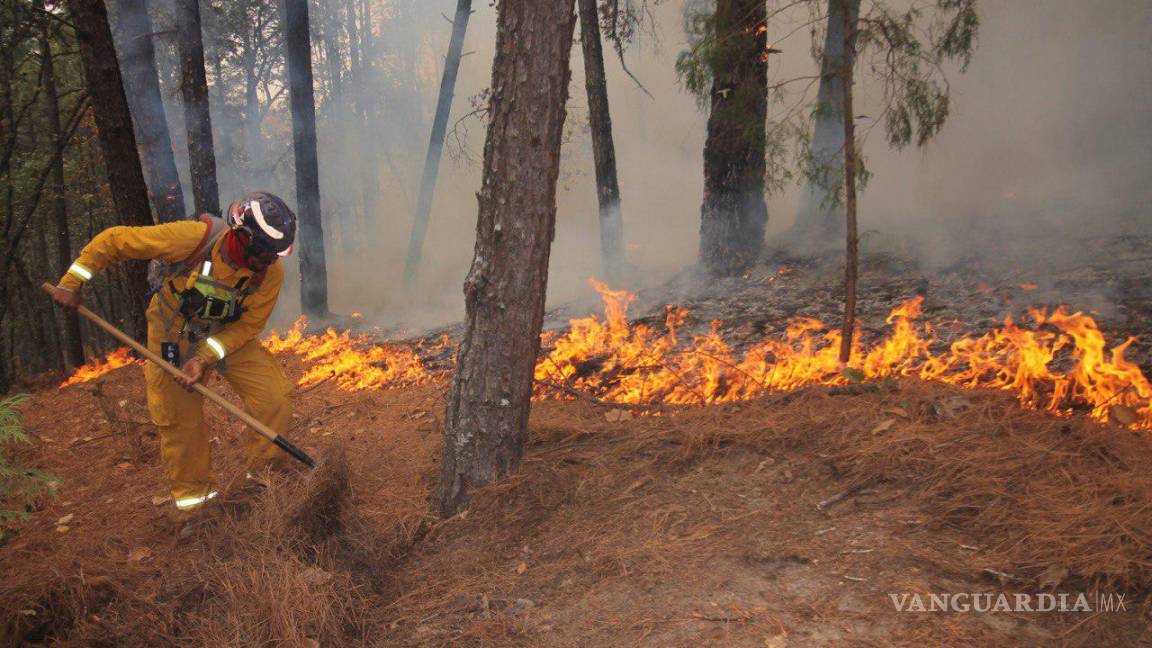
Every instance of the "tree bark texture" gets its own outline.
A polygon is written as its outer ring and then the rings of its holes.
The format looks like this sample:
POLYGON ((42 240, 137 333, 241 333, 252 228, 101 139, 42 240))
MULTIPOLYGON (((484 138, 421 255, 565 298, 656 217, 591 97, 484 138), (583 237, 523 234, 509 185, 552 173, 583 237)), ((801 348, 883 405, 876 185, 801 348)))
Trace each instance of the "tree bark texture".
POLYGON ((807 181, 800 199, 795 228, 795 239, 802 253, 815 252, 834 245, 841 222, 842 207, 837 198, 839 179, 845 163, 843 68, 853 59, 845 47, 845 25, 855 25, 859 15, 861 0, 829 0, 826 37, 821 62, 821 75, 811 145, 811 158, 807 181))
MULTIPOLYGON (((150 209, 147 189, 137 148, 129 109, 103 0, 68 0, 68 6, 74 22, 85 77, 90 96, 113 203, 119 217, 124 224, 138 226, 154 224, 150 209)), ((145 313, 148 293, 147 268, 143 262, 130 262, 122 265, 127 277, 129 300, 125 325, 129 334, 141 341, 146 337, 145 313)))
POLYGON ((292 116, 300 258, 302 311, 315 320, 324 318, 329 314, 323 228, 321 218, 317 149, 315 108, 309 27, 308 0, 284 0, 285 47, 289 79, 290 108, 292 116))
POLYGON ((185 218, 184 198, 175 160, 158 78, 153 40, 153 25, 148 13, 146 0, 119 0, 120 40, 120 64, 124 74, 125 88, 150 192, 151 203, 160 222, 169 222, 185 218))
MULTIPOLYGON (((56 277, 62 276, 72 262, 72 249, 68 218, 64 160, 62 155, 53 163, 50 181, 52 225, 55 242, 55 264, 49 271, 56 277)), ((54 146, 62 150, 66 145, 64 126, 61 120, 59 98, 54 65, 49 21, 45 20, 42 25, 40 39, 43 89, 45 102, 45 114, 54 146)), ((63 355, 66 366, 70 369, 84 364, 85 360, 82 337, 78 314, 61 310, 63 355)))
POLYGON ((856 17, 845 13, 840 16, 844 50, 847 54, 840 69, 842 98, 842 120, 844 143, 844 165, 846 232, 845 287, 845 308, 842 330, 842 341, 839 358, 842 363, 849 362, 855 329, 856 292, 858 269, 857 194, 856 188, 857 164, 853 101, 853 74, 855 58, 856 17))
POLYGON ((450 516, 467 506, 470 489, 489 483, 518 466, 526 437, 535 362, 540 344, 551 241, 554 233, 556 206, 555 197, 570 69, 569 62, 575 18, 573 0, 503 0, 498 7, 497 39, 491 86, 490 121, 485 145, 474 258, 465 281, 466 330, 460 347, 447 410, 438 504, 441 515, 450 516))
POLYGON ((624 259, 623 229, 617 168, 597 6, 597 0, 579 0, 581 38, 593 149, 599 213, 601 247, 604 272, 610 280, 620 280, 624 259))
POLYGON ((421 178, 406 261, 405 274, 406 286, 410 288, 414 285, 418 272, 424 244, 446 132, 468 22, 471 12, 471 0, 458 0, 449 46, 442 77, 437 105, 421 178))
POLYGON ((757 260, 763 248, 767 214, 764 192, 767 95, 766 9, 764 0, 717 0, 714 20, 716 52, 711 62, 713 82, 704 156, 704 197, 701 211, 700 258, 706 270, 714 276, 732 276, 744 272, 757 260))
POLYGON ((178 46, 181 65, 181 87, 184 109, 184 116, 189 155, 190 171, 196 213, 216 213, 220 211, 220 203, 214 145, 204 59, 199 1, 195 0, 175 0, 178 46))

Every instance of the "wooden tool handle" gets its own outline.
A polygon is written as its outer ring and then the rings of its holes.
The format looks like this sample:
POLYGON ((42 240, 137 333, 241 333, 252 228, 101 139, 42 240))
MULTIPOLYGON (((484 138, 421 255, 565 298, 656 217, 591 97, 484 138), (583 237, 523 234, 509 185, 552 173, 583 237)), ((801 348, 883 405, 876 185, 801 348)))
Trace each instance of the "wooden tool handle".
MULTIPOLYGON (((131 347, 145 358, 174 376, 184 376, 183 372, 102 318, 83 306, 78 306, 77 311, 105 331, 121 342, 131 347)), ((197 382, 193 388, 254 429, 270 441, 277 442, 279 435, 264 424, 216 392, 197 382)), ((43 290, 51 295, 55 294, 56 287, 46 282, 41 285, 43 290)))

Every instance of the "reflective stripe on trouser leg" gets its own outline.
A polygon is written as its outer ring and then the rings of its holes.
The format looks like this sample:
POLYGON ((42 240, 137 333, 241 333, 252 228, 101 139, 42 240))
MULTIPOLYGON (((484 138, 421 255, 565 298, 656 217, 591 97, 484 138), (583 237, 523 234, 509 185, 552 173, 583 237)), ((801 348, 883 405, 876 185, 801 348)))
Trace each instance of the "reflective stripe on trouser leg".
POLYGON ((213 490, 201 496, 193 497, 187 497, 175 500, 175 504, 178 509, 184 510, 198 507, 210 499, 214 498, 219 494, 213 490))
MULTIPOLYGON (((228 363, 222 374, 242 398, 247 411, 278 434, 286 434, 290 425, 292 416, 291 404, 288 396, 294 387, 284 373, 279 361, 256 340, 244 345, 228 356, 228 363)), ((249 428, 245 432, 245 442, 248 452, 248 465, 251 470, 271 461, 293 461, 260 434, 249 428)))

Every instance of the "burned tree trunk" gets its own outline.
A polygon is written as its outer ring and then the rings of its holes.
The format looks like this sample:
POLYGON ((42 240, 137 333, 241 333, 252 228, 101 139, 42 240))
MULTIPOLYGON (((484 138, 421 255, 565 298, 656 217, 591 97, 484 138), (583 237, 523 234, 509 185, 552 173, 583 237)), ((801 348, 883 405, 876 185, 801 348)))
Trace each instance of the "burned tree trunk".
POLYGON ((491 86, 490 121, 486 140, 474 259, 464 284, 467 329, 461 342, 447 410, 438 504, 441 515, 450 516, 467 506, 470 489, 491 482, 519 465, 526 436, 534 367, 540 344, 551 240, 554 231, 556 208, 555 198, 568 83, 571 41, 575 20, 572 0, 505 0, 499 4, 496 51, 491 86))
POLYGON ((701 210, 700 259, 709 273, 716 276, 734 276, 744 271, 756 261, 763 247, 767 216, 764 192, 767 97, 766 9, 764 0, 717 0, 714 21, 716 44, 710 64, 713 82, 704 156, 704 197, 701 210))
POLYGON ((846 144, 844 126, 845 111, 843 70, 846 65, 852 65, 853 55, 846 48, 845 25, 855 26, 860 8, 861 0, 829 0, 826 37, 821 60, 821 76, 811 144, 811 154, 805 187, 801 196, 793 237, 801 252, 815 252, 834 244, 841 213, 837 197, 839 181, 845 162, 844 156, 846 144))
POLYGON ((840 68, 842 100, 842 120, 844 148, 844 163, 846 235, 845 282, 845 310, 842 329, 842 341, 839 358, 842 363, 847 363, 850 358, 855 328, 856 290, 858 268, 857 195, 857 162, 853 102, 853 74, 855 58, 856 16, 847 13, 837 17, 841 21, 841 32, 843 40, 843 50, 847 53, 840 68))
POLYGON ((458 0, 453 27, 441 83, 438 100, 421 179, 405 266, 405 283, 410 288, 414 283, 418 272, 430 214, 440 159, 442 154, 447 125, 468 22, 471 12, 471 0, 458 0))
POLYGON ((205 68, 199 4, 198 0, 175 0, 176 21, 179 53, 181 64, 181 88, 189 154, 190 171, 196 213, 215 213, 220 211, 220 204, 215 155, 205 68))
POLYGON ((120 66, 124 72, 125 89, 134 123, 150 191, 151 202, 159 221, 168 222, 185 218, 184 200, 163 105, 156 65, 152 22, 148 14, 146 0, 119 0, 119 17, 121 28, 120 66))
MULTIPOLYGON (((62 154, 52 165, 50 181, 52 224, 55 236, 56 263, 51 271, 54 276, 62 276, 72 262, 71 240, 68 221, 64 160, 62 154)), ((50 22, 44 19, 41 26, 40 40, 43 90, 45 102, 45 114, 54 146, 63 151, 66 144, 64 128, 61 118, 59 100, 50 34, 50 22)), ((64 311, 60 316, 63 323, 63 354, 65 363, 69 369, 82 365, 85 361, 78 315, 64 311)))
POLYGON ((581 38, 593 149, 600 222, 600 234, 604 271, 611 280, 619 280, 624 259, 623 227, 617 171, 599 22, 596 0, 579 0, 581 38))
MULTIPOLYGON (((90 97, 114 206, 125 225, 150 225, 154 223, 149 207, 148 194, 134 136, 131 118, 103 0, 68 0, 68 7, 74 21, 84 74, 90 97)), ((145 314, 148 293, 147 270, 143 263, 133 262, 124 265, 129 291, 128 317, 126 321, 129 334, 142 341, 146 336, 145 314)))
POLYGON ((298 207, 300 246, 301 296, 303 313, 314 319, 322 319, 328 315, 327 282, 323 231, 321 218, 317 150, 315 108, 307 0, 284 0, 285 47, 289 79, 290 108, 292 116, 296 187, 298 207))

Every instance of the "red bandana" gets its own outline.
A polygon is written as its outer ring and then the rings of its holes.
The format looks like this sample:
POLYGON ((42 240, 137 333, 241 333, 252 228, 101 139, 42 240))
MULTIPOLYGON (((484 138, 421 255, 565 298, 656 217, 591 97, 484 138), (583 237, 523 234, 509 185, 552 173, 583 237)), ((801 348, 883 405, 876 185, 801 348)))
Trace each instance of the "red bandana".
POLYGON ((242 267, 250 269, 247 264, 247 257, 244 244, 240 241, 240 237, 234 231, 227 234, 225 244, 227 248, 226 251, 229 259, 234 263, 242 267))

